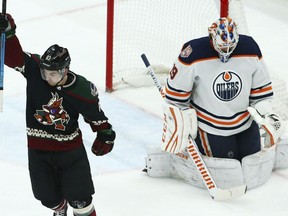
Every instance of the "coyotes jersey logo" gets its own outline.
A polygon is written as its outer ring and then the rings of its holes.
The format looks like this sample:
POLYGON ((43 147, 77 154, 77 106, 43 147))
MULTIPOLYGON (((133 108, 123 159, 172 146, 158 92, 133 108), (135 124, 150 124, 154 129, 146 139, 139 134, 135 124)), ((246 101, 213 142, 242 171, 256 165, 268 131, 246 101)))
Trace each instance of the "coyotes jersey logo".
POLYGON ((44 125, 55 125, 55 129, 64 131, 65 129, 64 123, 68 123, 70 119, 69 115, 67 113, 62 106, 63 98, 59 98, 59 96, 57 93, 53 94, 52 92, 52 97, 48 103, 47 105, 43 105, 42 108, 44 109, 40 110, 36 110, 36 114, 34 114, 34 116, 37 120, 39 122, 44 125))

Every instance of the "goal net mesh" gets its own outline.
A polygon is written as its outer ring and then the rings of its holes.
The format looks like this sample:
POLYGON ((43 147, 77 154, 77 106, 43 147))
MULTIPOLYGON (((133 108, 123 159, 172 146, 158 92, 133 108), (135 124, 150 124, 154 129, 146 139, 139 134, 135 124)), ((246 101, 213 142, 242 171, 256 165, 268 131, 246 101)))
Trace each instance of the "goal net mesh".
MULTIPOLYGON (((183 44, 191 39, 205 36, 208 34, 207 27, 220 16, 220 0, 183 0, 179 1, 171 0, 114 0, 113 55, 113 89, 129 87, 140 87, 153 85, 153 82, 149 75, 148 71, 145 67, 140 56, 145 52, 161 83, 164 84, 170 68, 175 60, 178 56, 183 44)), ((288 119, 287 111, 288 103, 286 87, 286 83, 278 78, 273 72, 271 75, 275 95, 274 108, 275 112, 280 113, 282 118, 288 119)), ((249 35, 245 14, 241 0, 230 0, 229 5, 229 16, 234 19, 237 24, 239 33, 249 35)))

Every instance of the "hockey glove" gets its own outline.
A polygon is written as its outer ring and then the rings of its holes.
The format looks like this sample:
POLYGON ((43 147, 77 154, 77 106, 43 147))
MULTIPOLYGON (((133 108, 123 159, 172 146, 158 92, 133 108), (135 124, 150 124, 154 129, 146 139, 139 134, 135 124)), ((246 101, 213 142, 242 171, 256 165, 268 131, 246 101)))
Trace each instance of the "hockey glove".
POLYGON ((272 114, 272 109, 270 109, 270 105, 269 103, 265 101, 260 101, 262 102, 258 102, 255 106, 255 108, 251 107, 246 108, 254 119, 264 131, 264 145, 265 147, 269 147, 279 142, 282 135, 285 132, 286 128, 286 123, 277 116, 278 115, 272 114))
POLYGON ((2 32, 0 33, 5 32, 6 36, 7 40, 8 39, 15 35, 15 32, 16 26, 14 22, 14 20, 10 14, 4 14, 0 13, 0 30, 2 32))
POLYGON ((183 152, 189 142, 188 138, 190 134, 194 140, 197 135, 197 115, 194 109, 189 108, 182 110, 175 106, 167 103, 163 103, 162 108, 163 108, 164 120, 161 150, 169 152, 175 154, 183 152))
POLYGON ((92 147, 92 151, 96 156, 100 156, 104 155, 108 153, 113 150, 114 145, 114 141, 116 137, 116 134, 114 130, 112 130, 112 127, 109 123, 109 129, 107 129, 101 130, 97 132, 97 136, 94 142, 92 147))

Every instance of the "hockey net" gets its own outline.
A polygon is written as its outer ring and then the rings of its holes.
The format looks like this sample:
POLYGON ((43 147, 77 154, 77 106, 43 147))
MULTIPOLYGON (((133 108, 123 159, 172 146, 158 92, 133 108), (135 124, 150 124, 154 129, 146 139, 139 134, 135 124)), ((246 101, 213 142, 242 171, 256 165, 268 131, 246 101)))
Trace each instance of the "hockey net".
MULTIPOLYGON (((140 87, 153 85, 153 82, 149 74, 140 57, 143 52, 149 57, 150 62, 162 84, 166 80, 168 72, 184 43, 194 38, 202 37, 208 34, 207 29, 211 23, 221 16, 225 15, 225 10, 228 11, 228 15, 235 20, 240 34, 249 34, 245 14, 241 0, 184 0, 180 1, 170 0, 108 0, 107 21, 107 49, 106 82, 106 90, 111 91, 127 87, 140 87), (224 8, 227 1, 229 6, 227 10, 224 8)), ((288 115, 283 110, 283 106, 287 111, 288 103, 286 87, 286 83, 273 74, 272 77, 273 86, 275 93, 275 112, 279 113, 284 119, 288 119, 288 115)))

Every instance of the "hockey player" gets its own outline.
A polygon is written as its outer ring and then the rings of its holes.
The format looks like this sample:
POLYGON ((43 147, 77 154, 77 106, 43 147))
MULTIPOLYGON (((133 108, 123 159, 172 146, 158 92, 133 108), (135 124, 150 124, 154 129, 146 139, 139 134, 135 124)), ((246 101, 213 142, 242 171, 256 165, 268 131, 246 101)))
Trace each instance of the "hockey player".
POLYGON ((192 129, 190 133, 195 140, 201 153, 209 157, 228 158, 232 158, 241 161, 243 157, 253 154, 261 150, 261 146, 259 128, 257 124, 250 115, 249 111, 256 110, 258 112, 253 112, 253 117, 257 114, 265 121, 266 129, 270 130, 267 134, 272 135, 266 138, 267 145, 274 145, 283 131, 279 117, 272 112, 271 101, 273 94, 271 82, 259 48, 253 38, 245 35, 238 35, 236 23, 230 18, 224 17, 217 20, 208 28, 209 36, 204 37, 192 40, 184 44, 180 54, 171 71, 165 87, 167 103, 176 107, 181 110, 193 108, 196 112, 198 121, 192 123, 192 129), (248 107, 253 107, 248 111, 248 107))
POLYGON ((188 152, 186 146, 194 139, 204 161, 218 187, 226 189, 246 184, 248 189, 255 188, 267 182, 274 167, 286 167, 287 156, 286 152, 287 144, 283 145, 276 156, 276 144, 280 143, 280 137, 285 132, 286 124, 272 110, 271 101, 273 96, 272 85, 258 45, 251 37, 244 35, 238 35, 237 26, 231 18, 224 17, 217 20, 208 28, 209 36, 192 40, 184 44, 182 49, 171 70, 165 86, 165 101, 163 105, 164 121, 161 150, 149 147, 146 159, 146 170, 148 175, 152 177, 171 177, 182 180, 195 186, 205 188, 205 180, 197 171, 195 164, 190 160, 189 156, 197 158, 192 152, 188 152), (261 129, 261 135, 265 136, 263 144, 260 135, 259 125, 261 129), (277 159, 277 155, 281 156, 277 159))
POLYGON ((89 163, 82 139, 82 135, 78 123, 79 113, 83 116, 85 121, 91 126, 93 132, 97 132, 97 136, 92 147, 92 151, 95 155, 100 156, 107 154, 113 149, 114 141, 116 135, 112 127, 100 106, 97 89, 94 84, 69 69, 71 59, 67 49, 57 45, 53 45, 46 50, 42 56, 23 52, 20 44, 15 32, 16 26, 12 17, 8 14, 0 14, 0 29, 5 32, 7 40, 6 41, 5 64, 21 73, 27 81, 27 92, 26 117, 28 148, 29 169, 33 192, 36 199, 40 200, 43 205, 54 210, 53 216, 66 216, 68 204, 72 207, 74 216, 97 216, 92 201, 92 196, 94 193, 94 188, 91 176, 89 163))

